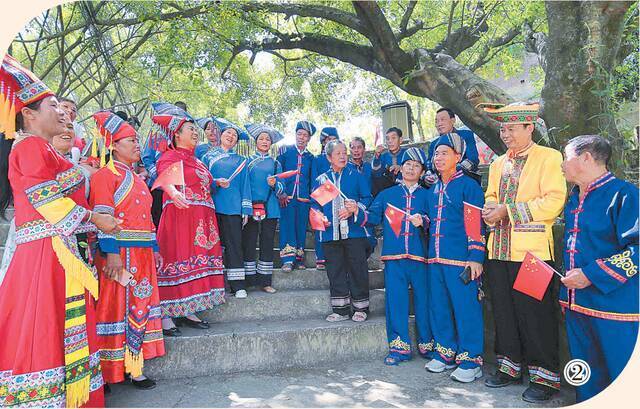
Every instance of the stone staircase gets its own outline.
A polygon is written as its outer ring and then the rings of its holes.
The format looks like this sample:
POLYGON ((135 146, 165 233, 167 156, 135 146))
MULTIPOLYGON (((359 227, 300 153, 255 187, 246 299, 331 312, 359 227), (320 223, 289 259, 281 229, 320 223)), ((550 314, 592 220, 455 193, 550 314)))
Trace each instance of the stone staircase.
MULTIPOLYGON (((315 270, 315 259, 313 233, 307 232, 306 243, 305 270, 295 270, 288 274, 276 269, 273 276, 273 286, 279 290, 276 294, 268 294, 256 289, 250 289, 248 298, 240 300, 227 295, 227 304, 199 315, 211 323, 209 331, 182 328, 183 336, 176 338, 164 338, 167 351, 165 357, 148 361, 145 365, 145 373, 155 379, 169 379, 184 378, 249 371, 274 371, 289 368, 306 368, 321 365, 338 364, 347 361, 382 359, 387 347, 386 343, 384 309, 384 277, 379 260, 380 245, 370 260, 370 319, 362 324, 349 321, 338 323, 328 323, 323 318, 331 312, 326 271, 315 270)), ((4 245, 9 227, 9 221, 0 220, 0 253, 4 251, 4 245)), ((276 267, 280 265, 277 233, 274 252, 276 267)), ((9 219, 14 216, 11 210, 7 215, 9 219)))

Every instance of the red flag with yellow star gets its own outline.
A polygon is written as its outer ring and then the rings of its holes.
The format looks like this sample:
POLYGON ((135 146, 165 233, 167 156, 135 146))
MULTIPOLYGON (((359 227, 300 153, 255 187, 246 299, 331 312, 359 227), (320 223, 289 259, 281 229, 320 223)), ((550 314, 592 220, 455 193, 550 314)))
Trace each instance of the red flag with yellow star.
POLYGON ((384 213, 387 220, 392 230, 397 237, 399 237, 403 221, 406 214, 404 211, 390 204, 388 204, 386 209, 384 213))
POLYGON ((482 221, 481 214, 481 208, 466 202, 463 202, 464 210, 464 224, 466 233, 468 237, 474 241, 483 242, 482 238, 483 239, 481 231, 481 225, 482 221))
POLYGON ((338 189, 330 180, 326 180, 326 181, 313 191, 310 196, 313 198, 322 206, 330 202, 337 197, 341 193, 338 189))
POLYGON ((535 298, 540 301, 542 300, 555 271, 553 268, 533 254, 529 252, 527 252, 519 270, 518 274, 514 283, 513 288, 514 289, 535 298))
POLYGON ((164 171, 160 174, 152 185, 151 190, 164 186, 168 185, 181 186, 185 185, 183 165, 183 161, 179 161, 172 164, 164 171))

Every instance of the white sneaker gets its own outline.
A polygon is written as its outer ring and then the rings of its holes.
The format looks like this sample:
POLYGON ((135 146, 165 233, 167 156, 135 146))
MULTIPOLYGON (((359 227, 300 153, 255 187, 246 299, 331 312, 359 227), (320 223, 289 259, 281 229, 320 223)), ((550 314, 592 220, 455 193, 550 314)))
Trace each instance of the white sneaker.
POLYGON ((235 298, 237 298, 242 299, 247 298, 247 291, 242 289, 235 292, 235 298))
POLYGON ((433 359, 426 364, 425 363, 425 368, 428 372, 437 373, 441 373, 445 371, 446 370, 452 369, 456 367, 456 365, 452 364, 446 364, 437 359, 433 359))
POLYGON ((468 369, 463 369, 459 367, 451 373, 450 377, 454 380, 464 383, 470 383, 483 376, 481 367, 477 367, 468 369))

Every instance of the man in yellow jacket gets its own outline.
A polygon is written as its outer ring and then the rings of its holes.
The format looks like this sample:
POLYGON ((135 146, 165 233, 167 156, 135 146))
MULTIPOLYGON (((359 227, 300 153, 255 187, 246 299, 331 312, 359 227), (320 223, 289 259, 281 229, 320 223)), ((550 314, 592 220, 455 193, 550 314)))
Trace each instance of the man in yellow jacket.
POLYGON ((552 227, 556 218, 562 211, 566 197, 566 182, 561 171, 562 155, 556 150, 538 145, 531 140, 535 124, 538 118, 538 104, 527 105, 519 103, 499 108, 485 108, 486 112, 494 119, 501 123, 500 136, 508 148, 507 153, 497 158, 490 166, 483 217, 490 229, 486 270, 486 279, 489 287, 496 329, 495 346, 498 368, 495 374, 485 380, 486 386, 495 388, 521 382, 523 365, 527 364, 530 381, 521 398, 528 402, 537 403, 549 400, 559 388, 558 326, 553 283, 548 288, 541 301, 514 290, 513 285, 527 250, 548 263, 553 261, 553 246, 552 227))

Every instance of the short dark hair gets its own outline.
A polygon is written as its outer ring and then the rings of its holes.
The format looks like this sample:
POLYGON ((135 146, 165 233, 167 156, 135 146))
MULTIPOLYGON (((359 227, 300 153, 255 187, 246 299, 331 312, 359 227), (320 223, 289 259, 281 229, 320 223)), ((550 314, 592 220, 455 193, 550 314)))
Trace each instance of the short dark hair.
POLYGON ((436 115, 441 112, 446 111, 451 119, 455 118, 455 114, 453 110, 447 107, 441 107, 436 111, 436 115))
POLYGON ((395 132, 398 136, 400 138, 402 138, 403 134, 402 130, 396 127, 391 127, 386 131, 385 135, 391 133, 391 132, 395 132))
POLYGON ((64 102, 68 102, 74 104, 76 107, 77 105, 77 103, 73 100, 67 97, 58 97, 58 102, 60 103, 64 102))
POLYGON ((119 117, 124 121, 128 121, 129 117, 127 113, 125 111, 119 110, 120 111, 115 111, 114 114, 119 117))
POLYGON ((356 141, 361 143, 364 149, 365 147, 366 149, 366 144, 364 139, 361 137, 357 136, 353 138, 352 137, 351 142, 356 142, 356 141))
POLYGON ((566 147, 571 147, 578 156, 585 152, 589 152, 596 162, 603 164, 607 167, 612 154, 612 149, 610 143, 603 137, 599 135, 581 135, 571 139, 567 142, 566 147))
POLYGON ((187 111, 187 106, 185 102, 181 101, 177 101, 173 104, 179 108, 184 109, 182 110, 187 111))

